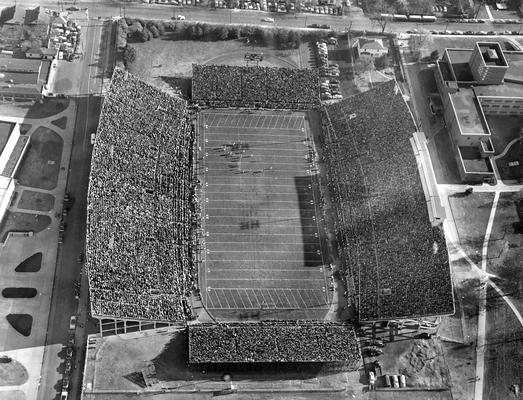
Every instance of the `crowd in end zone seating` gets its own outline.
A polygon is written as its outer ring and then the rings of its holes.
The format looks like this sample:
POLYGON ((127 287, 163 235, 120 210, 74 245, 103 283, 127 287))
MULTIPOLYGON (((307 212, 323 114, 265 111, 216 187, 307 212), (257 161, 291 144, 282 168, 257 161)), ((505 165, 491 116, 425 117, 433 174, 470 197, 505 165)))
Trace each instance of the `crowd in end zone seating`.
POLYGON ((349 325, 322 321, 263 321, 259 322, 243 322, 212 324, 208 323, 189 325, 189 363, 230 363, 253 362, 337 362, 354 363, 359 360, 359 350, 353 328, 349 325))
POLYGON ((217 107, 252 107, 278 109, 297 109, 306 110, 318 107, 320 103, 319 90, 319 75, 316 69, 300 69, 269 67, 249 66, 211 65, 201 65, 193 64, 192 91, 192 100, 202 106, 217 107))
POLYGON ((86 247, 86 258, 93 315, 121 318, 160 320, 184 320, 191 312, 187 299, 194 284, 195 270, 194 264, 198 218, 197 206, 193 200, 194 183, 193 152, 194 134, 188 116, 185 102, 166 94, 117 68, 113 75, 111 87, 104 101, 93 153, 88 196, 88 227, 86 247))
POLYGON ((323 109, 325 155, 328 167, 329 185, 337 216, 336 232, 341 255, 347 268, 348 283, 358 305, 360 320, 391 319, 453 313, 454 308, 448 256, 444 236, 440 227, 431 227, 427 207, 413 150, 409 140, 416 129, 401 93, 391 81, 323 109))

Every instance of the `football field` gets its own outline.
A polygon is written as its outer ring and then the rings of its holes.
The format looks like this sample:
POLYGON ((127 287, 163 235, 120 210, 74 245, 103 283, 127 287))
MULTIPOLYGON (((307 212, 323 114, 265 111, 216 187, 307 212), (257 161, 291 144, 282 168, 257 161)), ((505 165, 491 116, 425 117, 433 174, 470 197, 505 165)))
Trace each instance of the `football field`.
POLYGON ((313 162, 315 154, 306 113, 297 112, 220 110, 207 110, 200 113, 198 125, 200 133, 200 174, 202 186, 202 212, 204 240, 200 278, 202 299, 208 311, 216 318, 277 318, 290 319, 305 318, 322 319, 329 308, 332 295, 328 279, 328 259, 319 226, 319 191, 313 162))

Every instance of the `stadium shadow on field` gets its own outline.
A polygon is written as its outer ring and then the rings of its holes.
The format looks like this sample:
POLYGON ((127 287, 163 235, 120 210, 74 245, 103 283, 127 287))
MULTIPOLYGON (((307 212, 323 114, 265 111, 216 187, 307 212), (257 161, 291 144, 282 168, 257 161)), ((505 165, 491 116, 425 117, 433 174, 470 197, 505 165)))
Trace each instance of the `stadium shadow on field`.
POLYGON ((316 202, 319 197, 319 193, 314 193, 316 185, 313 185, 312 180, 310 176, 303 176, 301 177, 295 177, 295 183, 298 196, 301 226, 302 230, 304 266, 309 267, 315 267, 323 264, 321 253, 318 225, 316 219, 316 202))

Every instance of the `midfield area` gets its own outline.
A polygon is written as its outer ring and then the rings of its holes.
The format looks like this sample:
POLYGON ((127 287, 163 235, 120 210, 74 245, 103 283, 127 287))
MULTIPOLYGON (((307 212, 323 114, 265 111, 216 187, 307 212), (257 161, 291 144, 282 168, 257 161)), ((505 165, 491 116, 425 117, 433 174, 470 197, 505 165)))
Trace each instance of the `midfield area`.
POLYGON ((307 114, 302 112, 221 110, 202 110, 199 120, 203 157, 201 178, 203 191, 203 229, 205 233, 205 249, 200 284, 204 303, 215 317, 246 315, 247 312, 269 314, 271 318, 311 318, 322 319, 330 305, 331 295, 327 288, 325 256, 321 244, 322 233, 317 224, 322 215, 317 210, 319 198, 318 180, 314 164, 315 152, 307 114))

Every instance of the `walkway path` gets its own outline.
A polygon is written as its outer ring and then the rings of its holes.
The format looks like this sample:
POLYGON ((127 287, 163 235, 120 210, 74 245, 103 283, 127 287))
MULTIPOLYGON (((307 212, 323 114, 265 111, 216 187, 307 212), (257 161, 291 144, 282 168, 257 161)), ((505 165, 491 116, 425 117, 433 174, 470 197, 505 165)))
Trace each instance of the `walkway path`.
POLYGON ((518 137, 509 142, 503 151, 503 152, 493 157, 492 156, 493 160, 496 160, 505 156, 508 151, 509 151, 513 144, 517 143, 519 141, 523 140, 523 137, 518 137))
MULTIPOLYGON (((479 296, 479 310, 476 349, 476 367, 475 400, 482 400, 483 396, 484 367, 486 324, 487 285, 483 283, 479 296)), ((487 226, 482 249, 481 271, 485 273, 487 272, 487 258, 490 235, 494 221, 498 202, 501 193, 496 190, 487 226)))

